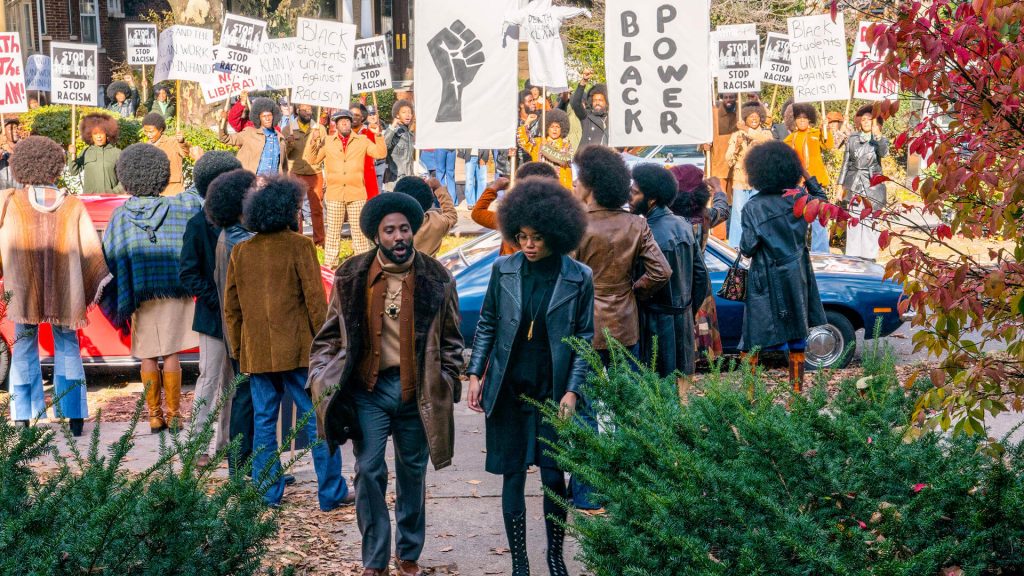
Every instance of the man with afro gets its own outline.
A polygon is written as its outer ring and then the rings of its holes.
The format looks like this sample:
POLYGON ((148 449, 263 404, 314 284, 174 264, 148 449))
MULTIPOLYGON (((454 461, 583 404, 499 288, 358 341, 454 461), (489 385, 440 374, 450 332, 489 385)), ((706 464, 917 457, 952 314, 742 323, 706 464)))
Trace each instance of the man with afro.
MULTIPOLYGON (((824 133, 817 127, 818 115, 814 104, 797 103, 792 106, 794 129, 784 140, 797 154, 805 171, 811 176, 815 177, 820 185, 826 188, 830 186, 831 182, 823 157, 823 151, 835 149, 835 140, 833 132, 824 133)), ((816 220, 811 223, 811 253, 830 253, 828 230, 816 220)))
POLYGON ((584 70, 579 84, 573 93, 570 102, 572 110, 582 124, 582 135, 578 146, 582 147, 591 144, 608 145, 607 123, 608 109, 607 87, 603 84, 595 84, 587 90, 587 86, 593 78, 594 74, 593 69, 584 70), (585 90, 587 103, 584 103, 584 94, 585 90))
POLYGON ((425 480, 428 455, 437 470, 452 464, 455 402, 460 399, 463 341, 459 328, 458 298, 453 277, 436 259, 415 250, 413 238, 424 222, 421 205, 407 194, 386 193, 369 200, 360 214, 361 227, 373 239, 377 248, 346 260, 336 272, 326 321, 314 340, 310 355, 310 389, 315 398, 324 398, 316 410, 322 436, 332 449, 353 438, 358 470, 356 504, 358 525, 361 533, 364 575, 388 574, 392 530, 386 492, 389 475, 385 454, 388 436, 393 434, 398 498, 395 504, 397 531, 394 562, 400 575, 420 575, 418 561, 425 542, 425 480))
POLYGON ((171 176, 170 180, 162 195, 167 196, 174 196, 184 191, 183 180, 183 159, 189 156, 188 146, 185 142, 184 137, 179 133, 172 137, 165 134, 166 128, 166 122, 163 116, 156 112, 151 112, 144 117, 142 123, 142 130, 147 142, 154 145, 166 154, 170 162, 171 176))
POLYGON ((246 125, 242 130, 232 134, 227 133, 227 115, 223 117, 219 125, 219 138, 221 142, 238 148, 237 157, 244 168, 260 176, 272 176, 287 172, 288 165, 287 140, 281 137, 278 128, 281 116, 280 106, 272 99, 259 97, 251 100, 250 117, 251 125, 246 125))
POLYGON ((432 256, 436 256, 446 235, 458 222, 459 216, 450 196, 444 188, 438 185, 435 189, 423 179, 416 176, 408 176, 399 180, 395 186, 394 192, 406 194, 413 197, 420 205, 424 212, 424 221, 414 238, 414 244, 419 252, 432 256), (435 198, 441 209, 434 209, 435 198))
MULTIPOLYGON (((193 419, 203 424, 219 400, 220 392, 230 384, 234 376, 223 339, 221 298, 215 280, 215 249, 221 230, 209 221, 201 210, 189 220, 185 230, 181 252, 179 277, 196 301, 192 329, 200 335, 200 372, 195 391, 196 409, 193 419)), ((218 175, 241 167, 239 161, 227 151, 211 151, 197 161, 194 168, 194 190, 202 198, 206 198, 209 185, 218 175)), ((225 408, 219 415, 214 437, 215 450, 225 447, 230 439, 228 432, 229 411, 225 408)), ((154 116, 162 122, 162 116, 152 112, 147 118, 154 116)))
MULTIPOLYGON (((631 212, 646 217, 656 242, 672 268, 672 276, 669 282, 650 298, 640 304, 641 360, 648 364, 656 357, 656 367, 662 378, 678 371, 684 375, 693 375, 695 368, 695 348, 694 310, 701 305, 708 290, 709 279, 700 243, 694 238, 692 227, 689 222, 673 214, 669 208, 677 196, 677 181, 673 174, 658 164, 640 164, 633 169, 633 183, 630 196, 631 212), (657 350, 652 346, 656 338, 657 350)), ((680 393, 683 388, 681 380, 680 393)))

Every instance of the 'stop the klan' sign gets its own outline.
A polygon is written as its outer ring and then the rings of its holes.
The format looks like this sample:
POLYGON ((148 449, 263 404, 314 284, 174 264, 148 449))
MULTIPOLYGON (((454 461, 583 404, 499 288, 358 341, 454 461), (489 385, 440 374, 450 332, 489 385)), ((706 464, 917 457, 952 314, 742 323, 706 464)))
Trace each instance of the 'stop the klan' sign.
POLYGON ((158 56, 158 41, 156 24, 145 24, 125 23, 126 35, 127 57, 129 66, 156 65, 158 56))

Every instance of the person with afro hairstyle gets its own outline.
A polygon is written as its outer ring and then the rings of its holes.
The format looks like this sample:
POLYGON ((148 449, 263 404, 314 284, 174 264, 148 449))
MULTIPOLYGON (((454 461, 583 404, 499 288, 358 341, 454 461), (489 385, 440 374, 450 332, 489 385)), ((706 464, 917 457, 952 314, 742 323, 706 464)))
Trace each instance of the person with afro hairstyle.
POLYGON ((544 136, 540 137, 533 137, 528 131, 526 125, 520 125, 518 132, 518 145, 528 152, 532 161, 539 161, 552 165, 559 172, 559 181, 567 190, 571 190, 573 186, 573 175, 572 170, 573 152, 570 140, 570 125, 568 115, 563 111, 556 109, 546 112, 546 120, 544 136))
MULTIPOLYGON (((885 182, 871 186, 871 178, 882 173, 881 159, 889 153, 889 142, 881 131, 881 124, 875 120, 872 105, 868 104, 857 110, 855 118, 857 131, 849 137, 843 158, 841 173, 839 179, 845 190, 844 199, 856 208, 855 213, 862 212, 867 200, 874 209, 884 209, 887 205, 887 194, 885 182)), ((859 225, 848 227, 846 254, 874 260, 878 257, 879 249, 878 239, 880 235, 879 222, 876 218, 861 219, 859 225)))
MULTIPOLYGON (((661 166, 654 164, 642 164, 632 168, 633 184, 630 197, 631 212, 646 217, 656 242, 672 268, 672 276, 669 282, 649 299, 640 303, 640 359, 648 365, 656 359, 656 369, 663 378, 675 373, 687 376, 694 374, 696 357, 694 311, 702 302, 709 289, 709 280, 701 246, 694 236, 692 227, 689 222, 673 214, 669 208, 677 194, 677 181, 673 174, 661 166)), ((682 399, 687 382, 683 377, 678 383, 682 399)))
POLYGON ((104 254, 113 279, 103 290, 100 307, 113 326, 123 333, 131 332, 131 355, 141 359, 141 376, 145 389, 151 432, 157 433, 167 428, 178 429, 181 425, 181 372, 179 352, 199 346, 199 335, 191 329, 196 307, 191 292, 180 279, 180 259, 184 236, 189 220, 201 210, 201 200, 195 193, 169 197, 160 195, 170 179, 170 162, 162 151, 151 144, 137 143, 128 147, 122 152, 117 165, 117 174, 130 198, 113 212, 103 237, 104 254), (167 411, 162 408, 161 391, 166 399, 167 411), (163 358, 163 370, 158 363, 163 358))
POLYGON ((582 125, 582 134, 579 146, 582 147, 591 144, 608 145, 607 123, 608 107, 607 87, 603 84, 595 84, 587 90, 587 86, 593 78, 594 74, 593 69, 584 70, 580 81, 570 100, 570 106, 582 125), (586 105, 584 101, 584 94, 586 90, 586 105))
POLYGON ((246 125, 242 130, 230 135, 226 130, 227 116, 223 117, 219 125, 219 138, 221 142, 238 148, 237 157, 245 169, 253 172, 258 176, 272 176, 287 172, 288 166, 287 140, 280 135, 278 128, 280 123, 281 111, 277 103, 271 98, 260 97, 252 99, 249 118, 251 125, 246 125))
POLYGON ((79 125, 79 134, 87 146, 81 155, 76 156, 77 144, 72 142, 69 147, 69 173, 72 177, 82 175, 82 193, 87 194, 102 194, 121 193, 122 189, 119 183, 116 171, 116 167, 121 151, 116 145, 119 134, 119 125, 115 118, 106 113, 94 112, 83 116, 79 125))
POLYGON ((759 102, 747 102, 742 105, 738 130, 731 135, 726 153, 726 161, 732 169, 732 194, 731 217, 729 222, 728 235, 729 244, 734 248, 738 247, 741 232, 740 219, 743 208, 750 196, 757 193, 750 186, 743 165, 745 156, 754 145, 773 140, 771 131, 763 127, 767 114, 765 109, 759 102))
POLYGON ((147 142, 154 145, 166 154, 170 162, 171 176, 168 185, 161 194, 165 196, 173 196, 179 194, 184 190, 183 181, 183 159, 189 156, 189 148, 180 132, 173 137, 165 134, 166 128, 166 122, 162 115, 155 112, 150 112, 142 119, 142 130, 147 142))
POLYGON ((160 84, 155 87, 154 92, 150 99, 146 104, 146 107, 149 112, 154 112, 158 113, 167 121, 175 120, 176 116, 176 109, 174 100, 171 96, 171 92, 169 86, 160 84))
POLYGON ((392 527, 386 496, 389 474, 385 453, 388 436, 393 436, 398 497, 394 505, 397 530, 394 563, 399 574, 421 574, 418 563, 425 539, 425 480, 428 457, 438 471, 452 463, 454 431, 454 403, 460 399, 463 341, 459 328, 458 298, 453 277, 439 261, 416 250, 414 237, 425 219, 421 205, 408 194, 386 193, 369 200, 361 214, 361 226, 377 245, 375 250, 348 258, 336 271, 326 322, 315 338, 310 353, 310 391, 323 401, 317 406, 321 435, 332 449, 353 438, 357 475, 356 510, 362 541, 363 575, 388 574, 392 527))
MULTIPOLYGON (((224 342, 221 299, 215 279, 215 256, 216 246, 221 229, 207 219, 204 211, 199 211, 187 222, 180 254, 180 268, 179 277, 182 283, 197 300, 192 327, 199 336, 199 376, 196 383, 193 422, 204 424, 219 401, 221 391, 232 382, 234 375, 224 342)), ((228 151, 212 151, 199 158, 194 167, 194 191, 200 197, 206 200, 211 182, 221 174, 240 168, 240 162, 228 151)), ((228 426, 230 413, 226 405, 218 416, 213 441, 217 451, 229 443, 228 426)), ((203 465, 207 460, 205 453, 201 458, 203 465)))
MULTIPOLYGON (((316 132, 313 119, 314 110, 310 104, 299 104, 294 107, 295 115, 294 123, 289 122, 283 131, 287 144, 291 176, 303 182, 306 186, 306 199, 308 203, 314 243, 318 246, 324 246, 325 237, 323 197, 324 189, 323 167, 319 165, 312 165, 303 158, 314 143, 316 132)), ((300 231, 302 222, 300 217, 300 231)))
POLYGON ((7 316, 15 324, 10 379, 10 419, 22 427, 39 417, 44 417, 46 409, 38 351, 38 326, 46 322, 51 325, 54 344, 54 397, 60 400, 54 403, 55 417, 69 418, 72 435, 80 436, 88 413, 84 373, 77 330, 85 326, 88 307, 95 302, 98 290, 108 271, 99 237, 83 202, 56 185, 64 167, 64 153, 60 145, 44 136, 28 136, 16 146, 10 162, 13 177, 24 187, 0 191, 0 272, 11 298, 7 306, 7 316))
POLYGON ((115 81, 108 85, 106 89, 106 96, 110 103, 107 107, 108 110, 115 112, 126 118, 130 118, 134 116, 139 103, 139 94, 136 88, 133 75, 128 74, 125 81, 115 81))
POLYGON ((400 99, 395 102, 392 108, 393 121, 384 134, 387 154, 386 159, 387 167, 384 178, 386 189, 393 190, 394 184, 398 180, 407 176, 415 175, 415 161, 414 138, 412 127, 414 116, 414 109, 412 104, 409 100, 400 99))
POLYGON ((594 281, 590 269, 568 255, 579 243, 588 224, 583 206, 553 179, 532 176, 519 181, 499 207, 502 236, 521 251, 498 259, 494 264, 476 332, 471 359, 467 369, 470 379, 468 401, 469 409, 486 414, 486 471, 503 476, 502 509, 514 576, 530 575, 526 541, 526 509, 524 493, 529 467, 538 465, 545 494, 543 505, 547 544, 547 565, 551 575, 567 575, 563 554, 565 510, 560 503, 569 493, 565 473, 549 453, 549 445, 557 441, 557 432, 533 403, 557 402, 563 417, 570 417, 582 402, 582 391, 590 367, 564 340, 572 337, 589 343, 594 335, 594 281))
MULTIPOLYGON (((809 175, 814 176, 822 187, 827 188, 831 183, 823 156, 823 150, 831 150, 835 148, 835 141, 833 132, 823 135, 821 130, 815 126, 818 120, 817 111, 813 104, 795 103, 792 108, 794 127, 793 131, 783 141, 795 150, 804 168, 809 175)), ((816 220, 811 223, 811 253, 830 253, 827 229, 816 220)))
POLYGON ((746 157, 745 166, 751 185, 759 191, 748 203, 742 215, 741 253, 751 259, 746 290, 741 349, 751 355, 752 363, 757 364, 756 351, 789 351, 789 381, 796 391, 801 391, 804 376, 806 339, 810 328, 826 324, 826 320, 806 243, 807 221, 792 215, 797 196, 785 196, 785 191, 799 187, 802 178, 810 195, 825 201, 827 196, 815 177, 807 174, 796 152, 785 144, 775 141, 755 146, 746 157))
POLYGON ((409 176, 401 179, 396 183, 394 192, 407 194, 416 199, 424 211, 424 221, 414 238, 414 244, 418 251, 433 257, 440 250, 443 240, 448 233, 458 222, 458 213, 449 196, 439 184, 435 189, 423 179, 415 176, 409 176), (435 199, 440 208, 434 209, 435 199), (438 194, 438 190, 444 191, 438 194))
MULTIPOLYGON (((499 230, 497 212, 491 209, 492 204, 498 199, 498 195, 508 188, 510 184, 510 179, 503 177, 498 177, 495 181, 488 185, 472 210, 471 217, 479 225, 492 230, 499 230)), ((558 180, 558 171, 551 165, 541 162, 530 161, 520 165, 515 174, 517 180, 532 176, 544 177, 558 180)), ((515 253, 519 250, 514 244, 503 240, 499 254, 503 256, 515 253)))

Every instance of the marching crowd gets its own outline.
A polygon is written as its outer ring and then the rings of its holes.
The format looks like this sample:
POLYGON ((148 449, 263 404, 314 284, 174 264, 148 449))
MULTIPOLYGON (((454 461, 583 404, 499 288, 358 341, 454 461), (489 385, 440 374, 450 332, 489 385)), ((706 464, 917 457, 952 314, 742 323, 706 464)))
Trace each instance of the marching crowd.
MULTIPOLYGON (((619 152, 607 146, 607 97, 588 72, 579 88, 553 103, 539 90, 524 90, 521 100, 516 150, 428 150, 419 157, 428 174, 416 169, 413 104, 399 99, 385 130, 377 110, 358 103, 315 119, 313 107, 244 95, 224 114, 218 133, 237 153, 192 148, 165 130, 174 110, 163 88, 142 122, 146 141, 117 150, 117 121, 103 114, 86 114, 79 130, 87 146, 79 155, 40 135, 6 139, 4 151, 15 186, 0 194, 0 260, 16 332, 11 379, 11 419, 24 426, 46 411, 35 331, 45 322, 54 327, 54 410, 80 435, 88 412, 77 332, 95 301, 113 325, 131 338, 132 355, 140 359, 151 431, 182 428, 180 351, 200 348, 194 421, 204 422, 236 382, 215 423, 214 451, 241 435, 242 461, 228 461, 232 475, 251 457, 253 479, 268 505, 279 505, 286 485, 276 454, 279 405, 285 390, 309 419, 305 433, 325 440, 312 449, 321 510, 356 504, 365 575, 386 574, 392 561, 400 574, 418 574, 425 529, 425 475, 428 460, 437 470, 452 463, 455 403, 463 397, 461 374, 468 374, 467 405, 486 417, 486 470, 503 476, 502 509, 515 576, 527 576, 525 487, 528 467, 538 466, 543 485, 548 572, 567 574, 562 554, 564 510, 553 497, 569 497, 580 509, 600 506, 587 486, 568 479, 544 448, 556 432, 529 400, 551 401, 596 429, 595 412, 584 391, 589 365, 564 342, 567 336, 589 341, 608 365, 612 338, 664 376, 675 376, 684 395, 699 354, 720 354, 714 299, 703 255, 709 235, 720 232, 750 260, 742 344, 754 364, 759 351, 788 351, 792 386, 803 383, 804 347, 809 328, 826 322, 808 254, 828 250, 826 231, 792 216, 794 187, 824 200, 829 181, 821 150, 845 146, 842 181, 851 202, 885 203, 884 187, 869 185, 889 147, 868 107, 857 111, 854 132, 840 123, 820 131, 814 106, 786 103, 783 122, 771 126, 761 103, 725 95, 717 108, 709 178, 695 166, 626 165, 619 152), (502 234, 501 256, 493 267, 468 365, 464 367, 455 279, 434 257, 458 218, 454 168, 456 155, 467 162, 465 196, 475 221, 502 234), (69 162, 88 193, 120 191, 129 196, 99 237, 81 200, 56 184, 69 162), (389 435, 394 438, 397 491, 395 546, 386 497, 389 474, 384 453, 389 435), (354 441, 357 474, 353 488, 343 478, 338 445, 354 441), (324 290, 317 245, 335 276, 329 296, 324 290), (341 262, 341 234, 348 222, 355 254, 341 262), (191 185, 185 189, 184 159, 195 160, 191 185), (496 178, 486 185, 489 164, 495 164, 496 178), (302 234, 307 209, 312 233, 302 234)), ((850 236, 849 249, 871 256, 871 226, 850 236)), ((122 88, 117 105, 133 106, 133 89, 122 88)))

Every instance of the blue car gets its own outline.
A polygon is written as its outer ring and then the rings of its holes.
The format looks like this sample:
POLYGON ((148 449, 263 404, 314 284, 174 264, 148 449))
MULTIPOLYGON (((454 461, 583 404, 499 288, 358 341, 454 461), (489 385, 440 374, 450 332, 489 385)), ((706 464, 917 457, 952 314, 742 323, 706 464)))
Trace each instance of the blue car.
MULTIPOLYGON (((808 338, 807 363, 809 368, 843 368, 851 361, 853 354, 845 354, 847 347, 856 345, 856 330, 865 329, 865 339, 873 338, 876 318, 881 318, 880 336, 889 336, 904 324, 897 307, 904 291, 899 283, 883 279, 883 268, 875 263, 859 258, 836 255, 811 255, 818 285, 828 322, 825 326, 814 328, 808 338)), ((468 347, 472 342, 493 264, 498 256, 501 240, 498 232, 490 232, 438 258, 456 279, 461 315, 461 329, 468 347)), ((726 353, 738 351, 741 335, 744 303, 716 298, 720 335, 726 353)), ((711 237, 705 253, 705 260, 716 294, 732 262, 736 259, 737 251, 720 241, 711 237)))

